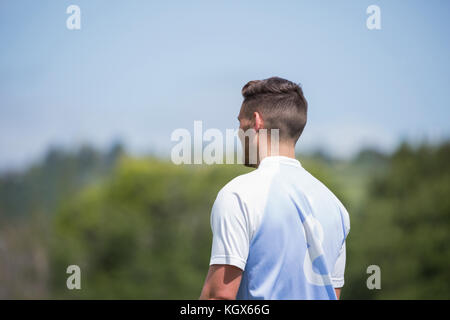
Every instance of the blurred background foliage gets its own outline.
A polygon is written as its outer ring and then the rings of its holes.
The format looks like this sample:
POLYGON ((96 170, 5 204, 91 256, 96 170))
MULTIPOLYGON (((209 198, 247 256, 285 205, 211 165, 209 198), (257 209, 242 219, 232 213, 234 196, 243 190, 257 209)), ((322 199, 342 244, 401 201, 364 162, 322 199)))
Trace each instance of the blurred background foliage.
MULTIPOLYGON (((252 170, 239 165, 174 165, 168 161, 152 157, 130 157, 119 143, 104 153, 86 145, 74 151, 52 148, 42 161, 21 172, 4 172, 0 178, 0 298, 62 298, 197 299, 207 272, 211 245, 210 210, 218 191, 234 177, 252 170), (66 267, 73 264, 79 265, 82 271, 81 290, 67 290, 66 285, 66 267)), ((328 186, 342 201, 350 213, 351 230, 347 243, 346 284, 342 292, 342 299, 450 299, 450 198, 450 141, 437 145, 424 144, 414 147, 404 143, 393 154, 384 154, 371 149, 363 150, 353 159, 345 161, 331 158, 320 152, 299 158, 303 166, 328 186), (366 268, 373 263, 381 267, 381 290, 368 290, 366 268)))

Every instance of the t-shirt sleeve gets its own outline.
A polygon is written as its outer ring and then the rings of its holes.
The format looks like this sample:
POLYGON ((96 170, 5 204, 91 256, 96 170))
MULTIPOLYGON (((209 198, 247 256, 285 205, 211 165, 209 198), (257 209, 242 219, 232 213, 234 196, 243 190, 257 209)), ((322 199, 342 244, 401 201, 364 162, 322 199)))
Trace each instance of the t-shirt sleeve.
POLYGON ((344 283, 344 277, 346 258, 346 248, 345 241, 342 245, 331 276, 332 283, 334 288, 339 288, 343 287, 344 283))
POLYGON ((242 202, 238 194, 228 191, 221 190, 218 195, 214 203, 211 214, 211 227, 213 236, 210 265, 217 264, 222 264, 233 265, 244 271, 249 251, 249 232, 248 223, 246 217, 245 206, 242 202))
POLYGON ((346 261, 346 239, 349 233, 350 229, 350 222, 349 215, 345 207, 344 207, 340 201, 339 204, 341 215, 343 231, 343 239, 341 247, 339 251, 337 259, 331 275, 332 283, 335 288, 342 288, 344 285, 344 277, 346 261))

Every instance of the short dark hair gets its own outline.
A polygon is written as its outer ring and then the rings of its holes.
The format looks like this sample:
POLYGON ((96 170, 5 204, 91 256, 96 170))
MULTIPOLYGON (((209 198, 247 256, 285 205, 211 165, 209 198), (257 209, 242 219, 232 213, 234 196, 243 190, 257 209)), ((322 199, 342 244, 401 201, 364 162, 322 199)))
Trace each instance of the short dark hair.
POLYGON ((288 80, 277 77, 273 77, 263 80, 254 80, 247 83, 242 89, 242 94, 244 98, 241 114, 247 119, 251 119, 255 111, 260 113, 264 121, 265 127, 270 135, 270 129, 279 129, 279 136, 280 140, 291 140, 295 143, 302 133, 307 121, 307 102, 303 94, 302 88, 298 85, 288 80))

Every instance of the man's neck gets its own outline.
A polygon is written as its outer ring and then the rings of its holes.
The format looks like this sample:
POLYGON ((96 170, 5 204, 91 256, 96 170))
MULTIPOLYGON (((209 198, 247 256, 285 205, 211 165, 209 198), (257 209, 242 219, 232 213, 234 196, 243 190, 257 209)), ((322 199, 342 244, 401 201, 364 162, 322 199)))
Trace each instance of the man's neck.
POLYGON ((276 156, 282 156, 295 159, 295 146, 290 144, 280 144, 278 150, 278 152, 271 152, 271 150, 269 150, 265 156, 262 156, 260 155, 258 163, 258 166, 265 157, 276 156))

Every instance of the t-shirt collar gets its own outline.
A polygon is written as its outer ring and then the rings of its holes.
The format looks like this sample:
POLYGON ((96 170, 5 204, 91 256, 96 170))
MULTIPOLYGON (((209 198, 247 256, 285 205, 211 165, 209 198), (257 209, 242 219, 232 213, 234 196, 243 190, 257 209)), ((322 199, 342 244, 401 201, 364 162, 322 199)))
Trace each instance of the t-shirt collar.
POLYGON ((301 163, 296 159, 284 156, 267 156, 260 162, 259 167, 264 166, 270 164, 285 164, 294 166, 301 167, 301 163))

